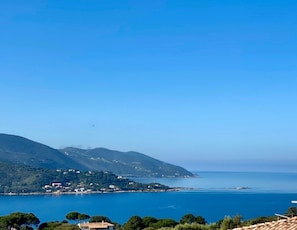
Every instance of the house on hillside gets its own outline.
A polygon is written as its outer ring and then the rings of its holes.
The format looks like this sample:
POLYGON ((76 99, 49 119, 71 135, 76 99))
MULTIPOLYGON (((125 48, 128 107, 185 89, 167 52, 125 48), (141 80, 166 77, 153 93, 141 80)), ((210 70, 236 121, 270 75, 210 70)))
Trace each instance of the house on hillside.
POLYGON ((232 229, 234 230, 296 230, 297 228, 297 217, 291 217, 293 218, 288 218, 279 220, 277 221, 267 222, 249 226, 236 228, 232 229))
POLYGON ((92 223, 86 222, 88 223, 79 223, 78 225, 81 230, 114 230, 115 228, 114 224, 113 224, 106 222, 96 222, 92 223))
POLYGON ((52 182, 51 186, 54 187, 58 188, 61 187, 62 187, 62 183, 60 182, 52 182))

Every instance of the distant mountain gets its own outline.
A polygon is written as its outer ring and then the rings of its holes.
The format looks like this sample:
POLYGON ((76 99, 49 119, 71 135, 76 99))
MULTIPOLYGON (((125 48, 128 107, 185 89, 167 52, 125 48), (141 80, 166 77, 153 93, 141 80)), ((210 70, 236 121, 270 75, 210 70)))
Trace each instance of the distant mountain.
POLYGON ((181 167, 166 163, 148 156, 141 153, 136 152, 132 151, 128 152, 122 152, 108 149, 104 148, 98 148, 87 150, 76 148, 69 147, 59 150, 76 162, 81 164, 85 167, 91 170, 97 170, 110 171, 118 175, 130 176, 147 177, 190 177, 194 175, 181 167))
POLYGON ((0 161, 23 164, 28 165, 32 167, 39 168, 47 168, 51 169, 68 168, 73 168, 83 170, 83 169, 88 170, 80 164, 72 160, 57 150, 47 146, 19 136, 4 134, 0 134, 0 161))
POLYGON ((4 134, 0 134, 0 161, 23 164, 38 168, 61 169, 67 169, 71 168, 81 170, 108 171, 118 175, 140 177, 190 177, 194 175, 181 167, 166 163, 137 152, 123 152, 102 148, 98 148, 87 150, 69 147, 59 150, 57 150, 47 146, 19 136, 4 134))

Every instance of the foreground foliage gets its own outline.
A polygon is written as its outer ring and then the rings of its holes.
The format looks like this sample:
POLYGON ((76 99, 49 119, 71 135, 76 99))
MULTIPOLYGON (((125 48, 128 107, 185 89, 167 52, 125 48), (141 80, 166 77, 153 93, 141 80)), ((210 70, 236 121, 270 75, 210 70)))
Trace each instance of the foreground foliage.
POLYGON ((9 215, 0 217, 0 228, 3 229, 14 229, 12 228, 19 229, 33 229, 33 227, 37 227, 39 225, 40 221, 35 215, 31 213, 27 214, 26 213, 16 212, 17 213, 12 213, 9 215))
MULTIPOLYGON (((116 230, 225 230, 239 227, 252 225, 260 223, 273 221, 277 219, 275 216, 263 217, 259 217, 248 220, 243 220, 241 215, 232 216, 234 217, 227 216, 217 222, 208 224, 202 216, 195 216, 192 214, 187 214, 182 217, 179 222, 169 218, 163 218, 159 219, 149 216, 144 217, 136 216, 132 216, 125 224, 121 225, 111 221, 108 217, 99 215, 91 216, 77 212, 69 212, 65 217, 68 221, 57 222, 57 221, 42 223, 41 225, 38 218, 32 213, 27 214, 27 213, 16 212, 9 215, 0 217, 0 230, 9 230, 13 229, 20 230, 26 229, 53 230, 79 230, 78 223, 87 221, 92 222, 99 222, 103 221, 113 223, 116 230)), ((291 206, 285 214, 292 216, 297 216, 297 209, 291 206)))

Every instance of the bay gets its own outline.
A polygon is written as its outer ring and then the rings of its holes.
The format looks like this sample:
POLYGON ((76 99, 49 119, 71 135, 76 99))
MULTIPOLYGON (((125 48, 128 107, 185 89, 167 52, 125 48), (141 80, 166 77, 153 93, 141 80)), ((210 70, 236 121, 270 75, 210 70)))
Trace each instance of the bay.
POLYGON ((112 221, 124 224, 132 215, 147 216, 153 216, 157 218, 172 218, 178 221, 184 214, 191 213, 195 215, 201 215, 209 222, 214 222, 223 218, 227 215, 232 216, 238 214, 242 215, 244 219, 248 219, 260 216, 274 215, 276 213, 284 213, 292 205, 291 200, 297 200, 297 173, 252 173, 208 172, 200 172, 198 178, 160 178, 156 179, 148 178, 134 178, 135 180, 145 182, 160 182, 170 186, 192 188, 188 190, 183 190, 176 192, 152 193, 117 193, 95 194, 59 195, 0 196, 0 215, 6 215, 16 211, 25 212, 33 212, 42 222, 53 221, 61 221, 65 219, 66 214, 72 211, 76 211, 90 215, 101 215, 108 216, 112 221), (246 186, 249 189, 238 189, 246 186))

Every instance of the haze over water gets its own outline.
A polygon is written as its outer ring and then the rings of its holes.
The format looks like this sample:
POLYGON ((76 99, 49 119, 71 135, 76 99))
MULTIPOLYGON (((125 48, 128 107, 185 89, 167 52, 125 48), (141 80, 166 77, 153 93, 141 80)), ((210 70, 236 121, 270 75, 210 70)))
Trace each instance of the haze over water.
POLYGON ((191 188, 196 191, 224 191, 245 188, 244 192, 260 193, 263 192, 274 193, 272 192, 288 193, 292 193, 297 192, 297 173, 263 172, 194 172, 199 177, 195 178, 159 178, 155 179, 147 178, 140 178, 142 179, 132 178, 138 181, 146 182, 147 183, 153 181, 165 184, 174 187, 178 187, 191 188))

